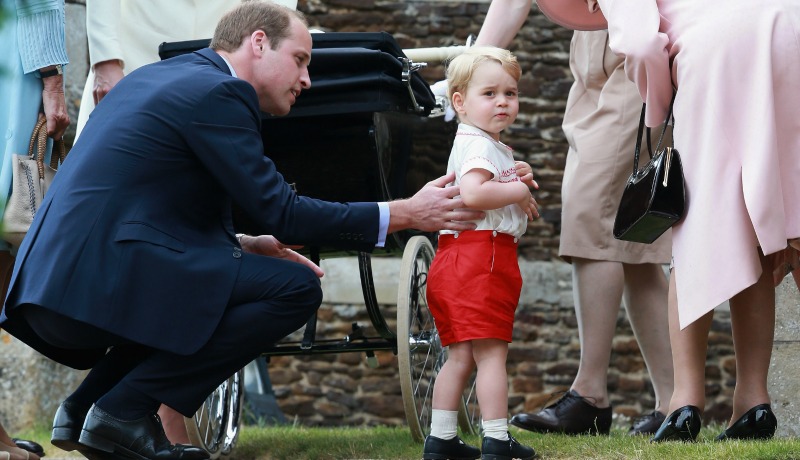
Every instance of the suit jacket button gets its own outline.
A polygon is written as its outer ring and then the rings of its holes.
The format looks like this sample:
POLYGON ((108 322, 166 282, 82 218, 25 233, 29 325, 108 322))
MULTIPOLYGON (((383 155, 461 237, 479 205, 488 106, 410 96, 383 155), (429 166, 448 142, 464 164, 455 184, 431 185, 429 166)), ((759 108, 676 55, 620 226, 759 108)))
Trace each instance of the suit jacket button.
POLYGON ((239 258, 242 256, 241 249, 237 247, 235 247, 233 251, 233 257, 238 259, 239 258))

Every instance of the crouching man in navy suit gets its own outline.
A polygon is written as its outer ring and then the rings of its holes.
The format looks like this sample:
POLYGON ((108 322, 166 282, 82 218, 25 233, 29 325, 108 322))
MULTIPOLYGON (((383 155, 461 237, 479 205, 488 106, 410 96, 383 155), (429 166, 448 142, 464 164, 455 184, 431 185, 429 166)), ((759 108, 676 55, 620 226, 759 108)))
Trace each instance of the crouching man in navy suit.
POLYGON ((302 326, 321 304, 320 268, 278 242, 346 247, 366 251, 382 245, 387 233, 411 227, 426 231, 472 229, 481 213, 464 209, 449 175, 430 182, 411 198, 387 203, 331 203, 296 195, 264 154, 260 130, 260 112, 286 115, 300 93, 311 86, 308 71, 312 41, 303 15, 268 2, 244 2, 219 21, 210 48, 143 67, 123 79, 94 110, 79 140, 56 177, 17 256, 10 287, 0 322, 5 330, 57 362, 79 369, 92 368, 80 386, 59 407, 54 422, 52 443, 67 450, 78 450, 90 459, 203 459, 208 455, 196 446, 170 445, 155 414, 161 402, 190 417, 212 390, 274 343, 302 326), (249 215, 265 236, 235 238, 231 215, 233 202, 249 215))

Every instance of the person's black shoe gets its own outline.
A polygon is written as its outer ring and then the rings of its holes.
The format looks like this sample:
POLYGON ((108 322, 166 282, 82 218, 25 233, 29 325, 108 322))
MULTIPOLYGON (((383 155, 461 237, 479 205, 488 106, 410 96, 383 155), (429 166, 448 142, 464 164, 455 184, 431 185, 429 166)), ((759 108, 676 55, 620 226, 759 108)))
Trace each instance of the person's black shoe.
POLYGON ((522 445, 514 438, 509 434, 509 440, 504 441, 489 437, 484 437, 482 442, 481 455, 481 460, 532 460, 536 455, 534 449, 522 445))
POLYGON ((650 442, 675 441, 694 441, 699 433, 701 425, 701 417, 699 409, 695 406, 687 405, 676 410, 667 417, 650 442))
POLYGON ((750 409, 733 424, 719 435, 715 438, 718 442, 730 439, 769 439, 774 436, 777 426, 777 419, 771 409, 770 404, 760 404, 750 409))
POLYGON ((526 430, 543 433, 556 432, 567 434, 609 434, 612 420, 612 407, 599 408, 573 390, 569 390, 559 400, 535 414, 523 413, 512 416, 510 424, 526 430))
POLYGON ((44 457, 45 453, 42 446, 36 442, 30 440, 26 440, 17 438, 12 438, 12 440, 17 447, 24 450, 34 454, 40 457, 44 457))
POLYGON ((115 460, 113 454, 97 451, 79 443, 80 434, 89 408, 80 404, 68 401, 64 401, 58 408, 54 418, 51 440, 51 444, 65 451, 74 451, 76 450, 90 460, 115 460))
POLYGON ((425 440, 423 451, 423 460, 477 460, 481 455, 481 451, 478 449, 465 443, 457 436, 449 440, 445 440, 440 438, 428 435, 425 440))
POLYGON ((627 435, 654 435, 664 421, 666 417, 664 414, 655 410, 651 412, 638 417, 634 420, 627 435))
POLYGON ((80 444, 101 452, 109 453, 116 459, 147 460, 204 460, 209 458, 209 454, 204 450, 193 446, 179 445, 171 445, 164 431, 163 427, 157 414, 152 414, 136 420, 128 421, 117 419, 94 405, 87 414, 79 440, 80 444))
POLYGON ((65 451, 71 451, 78 450, 83 447, 79 443, 79 438, 89 407, 83 406, 74 402, 64 401, 58 408, 54 417, 51 443, 55 446, 65 451))

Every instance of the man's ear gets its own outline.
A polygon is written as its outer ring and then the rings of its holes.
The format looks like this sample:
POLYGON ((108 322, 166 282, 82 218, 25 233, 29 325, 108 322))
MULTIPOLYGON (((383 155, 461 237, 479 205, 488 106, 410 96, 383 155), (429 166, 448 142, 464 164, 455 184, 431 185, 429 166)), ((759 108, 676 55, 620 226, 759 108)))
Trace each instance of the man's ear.
POLYGON ((251 47, 254 53, 258 54, 262 54, 264 50, 269 48, 269 41, 264 31, 259 29, 253 32, 250 37, 251 47))
POLYGON ((456 113, 460 114, 464 113, 464 107, 463 109, 464 99, 463 95, 459 92, 454 92, 451 99, 451 104, 456 113))

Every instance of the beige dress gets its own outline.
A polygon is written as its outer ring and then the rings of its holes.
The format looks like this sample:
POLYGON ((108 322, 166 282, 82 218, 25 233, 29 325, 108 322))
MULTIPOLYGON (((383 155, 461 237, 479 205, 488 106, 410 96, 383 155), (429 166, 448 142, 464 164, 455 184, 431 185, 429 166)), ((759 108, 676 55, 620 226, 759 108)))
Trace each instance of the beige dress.
MULTIPOLYGON (((570 145, 567 158, 562 187, 562 217, 559 255, 569 262, 572 257, 637 264, 642 263, 666 263, 670 262, 671 240, 670 230, 651 245, 616 240, 611 232, 625 182, 632 171, 634 146, 642 101, 635 85, 630 82, 625 74, 623 60, 609 50, 607 31, 582 32, 576 30, 571 43, 570 64, 575 80, 569 95, 562 128, 570 145)), ((657 134, 654 129, 654 142, 657 134)))

